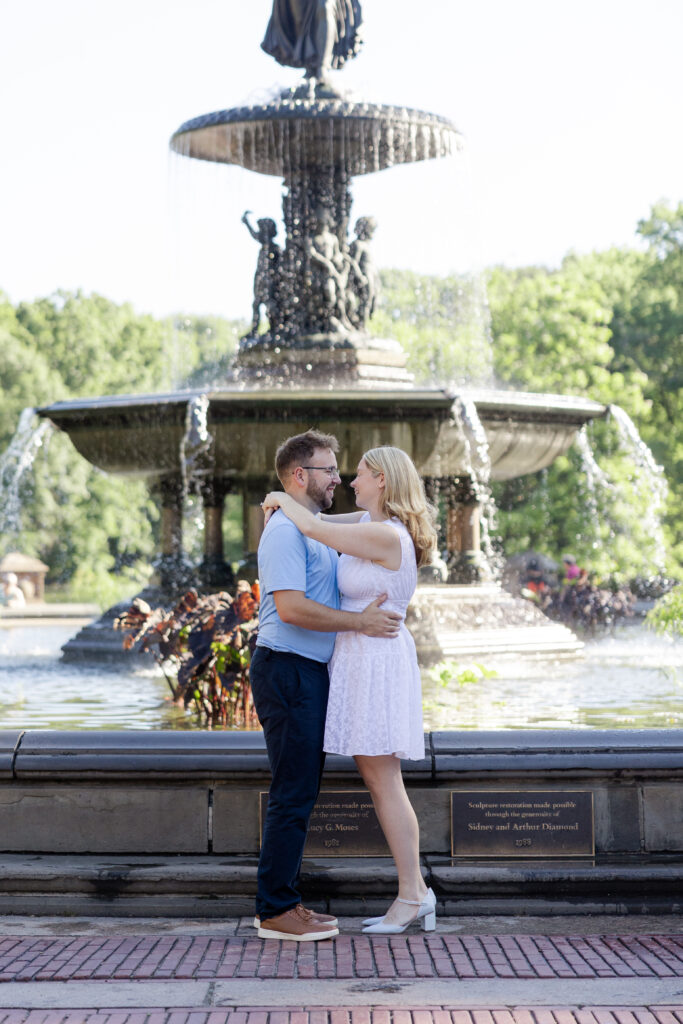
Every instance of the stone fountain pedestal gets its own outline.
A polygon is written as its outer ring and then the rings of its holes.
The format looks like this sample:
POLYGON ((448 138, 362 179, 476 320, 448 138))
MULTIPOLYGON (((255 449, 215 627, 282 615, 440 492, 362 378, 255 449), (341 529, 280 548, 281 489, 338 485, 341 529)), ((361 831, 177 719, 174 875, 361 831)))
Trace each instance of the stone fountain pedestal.
POLYGON ((584 645, 570 629, 549 619, 531 602, 511 595, 500 586, 493 584, 430 586, 420 585, 409 607, 406 622, 415 640, 420 662, 427 665, 449 658, 456 662, 467 661, 474 657, 482 659, 513 653, 547 658, 574 657, 582 651, 584 645))

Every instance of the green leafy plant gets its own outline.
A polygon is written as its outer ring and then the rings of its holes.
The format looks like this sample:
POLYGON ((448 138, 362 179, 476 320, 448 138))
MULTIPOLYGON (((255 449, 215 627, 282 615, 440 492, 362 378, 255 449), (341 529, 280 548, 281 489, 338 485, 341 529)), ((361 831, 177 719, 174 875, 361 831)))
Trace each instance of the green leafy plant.
POLYGON ((683 636, 683 585, 678 585, 657 601, 655 605, 646 615, 646 624, 660 634, 667 634, 675 636, 683 636))
POLYGON ((444 688, 454 684, 462 686, 468 683, 479 682, 484 679, 497 678, 498 674, 496 670, 490 669, 479 663, 474 663, 470 665, 462 666, 452 660, 444 660, 433 666, 427 673, 428 677, 444 688))

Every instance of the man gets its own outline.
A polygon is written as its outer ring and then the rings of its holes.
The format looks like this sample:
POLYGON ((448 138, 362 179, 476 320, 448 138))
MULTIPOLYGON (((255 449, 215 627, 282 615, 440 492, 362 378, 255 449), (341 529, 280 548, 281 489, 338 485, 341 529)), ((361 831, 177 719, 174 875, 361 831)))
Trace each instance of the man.
MULTIPOLYGON (((250 680, 256 709, 263 728, 272 775, 258 871, 256 910, 259 936, 304 941, 329 938, 339 933, 333 916, 316 914, 302 906, 297 886, 310 814, 318 796, 324 763, 323 742, 329 683, 328 666, 337 631, 359 631, 371 636, 397 636, 401 616, 379 608, 387 594, 382 594, 360 613, 340 611, 336 581, 337 553, 321 543, 305 537, 279 509, 267 522, 258 550, 261 601, 257 647, 250 666, 250 680)), ((311 431, 286 439, 276 453, 275 469, 285 492, 315 514, 331 506, 335 488, 340 481, 336 460, 338 442, 333 436, 311 431)))

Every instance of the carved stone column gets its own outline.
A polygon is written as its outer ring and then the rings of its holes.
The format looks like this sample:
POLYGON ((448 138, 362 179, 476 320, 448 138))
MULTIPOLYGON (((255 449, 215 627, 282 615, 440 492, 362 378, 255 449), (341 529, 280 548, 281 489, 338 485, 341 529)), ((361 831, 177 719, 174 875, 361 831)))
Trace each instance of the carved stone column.
POLYGON ((264 516, 261 504, 268 491, 281 488, 274 474, 272 477, 265 477, 249 481, 243 491, 243 536, 244 550, 247 558, 253 554, 255 564, 255 556, 264 526, 264 516))
POLYGON ((445 488, 447 509, 446 514, 446 543, 448 554, 448 582, 464 584, 478 582, 482 580, 482 562, 480 544, 480 524, 481 510, 476 486, 470 477, 456 477, 451 480, 445 488))
POLYGON ((418 581, 424 584, 444 584, 447 580, 448 572, 446 563, 443 558, 445 543, 444 535, 445 531, 443 504, 441 500, 442 486, 444 482, 441 478, 433 476, 423 476, 423 484, 427 501, 436 509, 436 519, 435 524, 437 532, 436 548, 432 557, 430 564, 421 567, 418 571, 418 581))
POLYGON ((153 490, 161 497, 161 522, 160 531, 161 553, 154 563, 156 581, 160 587, 171 595, 191 586, 195 583, 193 567, 183 552, 183 514, 184 492, 183 482, 180 476, 169 476, 161 479, 153 490))
POLYGON ((199 488, 203 503, 204 513, 204 556, 198 568, 198 572, 202 585, 207 588, 226 589, 234 587, 235 579, 231 566, 224 560, 223 531, 222 526, 225 498, 231 488, 231 482, 213 477, 203 481, 199 488))

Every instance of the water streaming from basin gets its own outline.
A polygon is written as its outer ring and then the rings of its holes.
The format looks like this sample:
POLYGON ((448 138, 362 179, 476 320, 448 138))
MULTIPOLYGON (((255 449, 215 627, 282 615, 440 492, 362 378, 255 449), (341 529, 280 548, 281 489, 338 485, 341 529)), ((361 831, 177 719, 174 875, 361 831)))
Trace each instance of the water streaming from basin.
POLYGON ((38 421, 35 409, 30 407, 22 411, 16 430, 7 448, 0 456, 0 533, 6 538, 19 532, 21 512, 21 486, 30 474, 36 457, 39 451, 46 446, 54 429, 49 420, 38 421))

